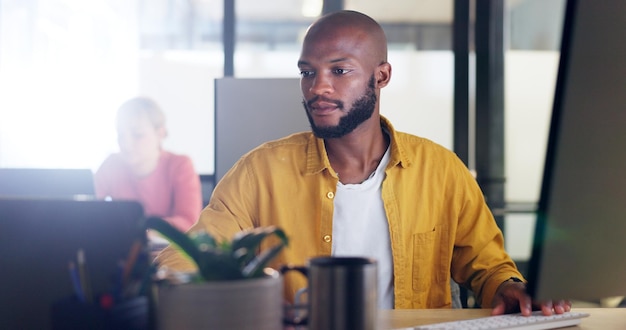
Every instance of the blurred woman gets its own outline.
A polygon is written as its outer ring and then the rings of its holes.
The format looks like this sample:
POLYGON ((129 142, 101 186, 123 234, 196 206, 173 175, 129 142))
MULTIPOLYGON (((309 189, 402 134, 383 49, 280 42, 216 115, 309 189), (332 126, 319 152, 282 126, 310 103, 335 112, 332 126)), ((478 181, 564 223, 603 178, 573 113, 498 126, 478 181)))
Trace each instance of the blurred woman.
POLYGON ((114 200, 134 200, 141 203, 147 216, 160 216, 178 228, 186 231, 198 218, 202 208, 202 196, 200 180, 189 157, 163 150, 162 143, 167 134, 164 114, 154 100, 138 97, 129 100, 122 104, 117 113, 116 124, 118 138, 119 152, 111 155, 103 162, 95 175, 96 194, 98 198, 110 198, 114 200))

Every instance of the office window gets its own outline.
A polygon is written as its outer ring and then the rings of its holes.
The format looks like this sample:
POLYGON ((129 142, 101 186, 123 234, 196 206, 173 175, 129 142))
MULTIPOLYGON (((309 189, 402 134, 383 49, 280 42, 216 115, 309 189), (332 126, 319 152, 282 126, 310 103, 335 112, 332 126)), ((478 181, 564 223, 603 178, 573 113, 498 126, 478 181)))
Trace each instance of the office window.
POLYGON ((563 0, 544 1, 538 0, 525 0, 519 1, 507 0, 505 8, 505 143, 505 172, 506 176, 505 197, 509 208, 517 211, 507 213, 505 231, 507 250, 514 259, 525 261, 530 258, 532 240, 534 232, 535 216, 534 209, 539 198, 548 135, 553 103, 559 59, 560 44, 565 5, 563 0))
POLYGON ((391 119, 397 129, 430 139, 452 150, 453 128, 453 111, 454 57, 452 51, 453 0, 442 1, 410 0, 395 1, 393 6, 388 6, 383 2, 372 0, 345 0, 346 8, 364 12, 380 22, 388 38, 389 48, 389 61, 393 66, 392 81, 381 93, 381 113, 391 119))
POLYGON ((235 56, 235 77, 245 78, 266 77, 296 78, 300 75, 297 66, 302 38, 306 29, 321 12, 321 1, 302 0, 298 1, 288 0, 274 1, 270 4, 253 0, 237 0, 235 10, 237 18, 235 56))
POLYGON ((0 0, 0 167, 25 167, 88 168, 95 170, 108 154, 117 150, 114 116, 118 106, 126 99, 138 95, 153 97, 162 107, 166 116, 169 135, 165 142, 166 149, 191 155, 200 174, 213 173, 213 78, 223 76, 223 58, 221 39, 222 0, 177 1, 173 0, 32 0, 28 1, 0 0))
POLYGON ((55 0, 37 1, 0 0, 0 167, 78 167, 95 168, 107 152, 115 147, 113 113, 119 102, 137 91, 138 79, 136 59, 137 53, 136 6, 133 1, 92 0, 88 2, 55 0))
MULTIPOLYGON (((223 0, 90 0, 89 4, 76 0, 17 1, 0 0, 0 155, 0 167, 83 167, 95 169, 108 154, 117 150, 113 116, 118 106, 129 97, 140 95, 153 97, 165 110, 169 134, 164 146, 174 151, 191 155, 200 174, 213 174, 213 80, 223 76, 224 58, 222 40, 223 0)), ((381 9, 379 1, 354 1, 345 1, 346 9, 360 10, 380 21, 389 37, 390 49, 389 59, 394 69, 391 84, 383 90, 381 112, 392 120, 398 129, 429 138, 451 149, 452 141, 452 104, 453 56, 451 50, 452 1, 404 0, 395 2, 393 7, 381 9)), ((320 14, 322 2, 318 0, 284 0, 269 2, 238 0, 235 7, 237 17, 235 59, 235 77, 298 77, 296 64, 305 28, 320 14)))
POLYGON ((138 81, 138 93, 152 97, 162 106, 167 118, 168 136, 164 143, 164 148, 191 156, 197 171, 201 174, 212 174, 214 170, 214 114, 214 79, 223 76, 224 59, 222 40, 223 10, 223 0, 139 0, 138 7, 139 55, 137 59, 138 81))

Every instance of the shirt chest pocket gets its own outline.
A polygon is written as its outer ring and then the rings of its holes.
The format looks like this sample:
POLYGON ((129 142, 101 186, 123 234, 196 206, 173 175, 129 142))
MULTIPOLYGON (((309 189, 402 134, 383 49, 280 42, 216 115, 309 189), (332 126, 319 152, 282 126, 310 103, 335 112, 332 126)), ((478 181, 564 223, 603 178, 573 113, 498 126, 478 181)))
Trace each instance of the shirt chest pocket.
POLYGON ((450 253, 448 231, 440 226, 435 226, 431 231, 413 234, 413 254, 412 277, 412 286, 415 291, 423 291, 436 284, 450 281, 450 275, 449 269, 450 265, 450 253))

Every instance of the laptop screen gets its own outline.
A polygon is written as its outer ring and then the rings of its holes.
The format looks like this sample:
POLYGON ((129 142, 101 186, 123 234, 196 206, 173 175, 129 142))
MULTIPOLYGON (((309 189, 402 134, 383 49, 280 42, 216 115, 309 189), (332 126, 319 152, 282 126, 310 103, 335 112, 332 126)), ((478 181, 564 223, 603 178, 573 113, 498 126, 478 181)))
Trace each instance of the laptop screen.
POLYGON ((54 200, 0 199, 0 268, 2 272, 0 283, 0 329, 49 329, 51 325, 51 304, 72 296, 74 291, 68 267, 70 261, 76 262, 78 250, 84 251, 85 269, 89 279, 90 289, 94 295, 111 290, 119 276, 120 262, 126 259, 131 247, 138 237, 145 241, 145 232, 138 230, 143 213, 142 207, 137 202, 122 202, 54 200))
POLYGON ((68 198, 70 199, 78 197, 87 198, 93 198, 95 194, 93 175, 91 169, 65 169, 31 168, 0 168, 0 196, 17 197, 60 198, 68 198))

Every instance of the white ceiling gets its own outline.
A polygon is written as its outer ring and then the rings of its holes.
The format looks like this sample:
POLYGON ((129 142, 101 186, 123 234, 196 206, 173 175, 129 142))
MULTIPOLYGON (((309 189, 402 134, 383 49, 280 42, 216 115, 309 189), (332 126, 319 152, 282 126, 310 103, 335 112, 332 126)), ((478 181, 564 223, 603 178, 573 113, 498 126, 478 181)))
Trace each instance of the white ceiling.
MULTIPOLYGON (((454 1, 450 0, 344 0, 346 9, 358 10, 367 14, 381 22, 445 23, 451 23, 453 19, 454 1)), ((241 19, 282 20, 294 20, 311 21, 312 17, 306 17, 303 13, 304 8, 317 8, 320 12, 323 0, 235 0, 237 17, 241 19)), ((196 10, 201 11, 201 16, 210 17, 220 21, 223 14, 223 0, 193 0, 196 10)), ((510 9, 530 0, 497 0, 505 1, 505 5, 510 9)), ((168 0, 176 2, 180 0, 168 0)))
MULTIPOLYGON (((453 0, 345 0, 345 8, 363 12, 382 22, 440 22, 451 23, 453 14, 453 0)), ((321 9, 321 0, 274 0, 270 1, 248 0, 236 0, 236 13, 239 18, 272 19, 308 19, 302 16, 302 9, 307 6, 317 7, 321 9)))

